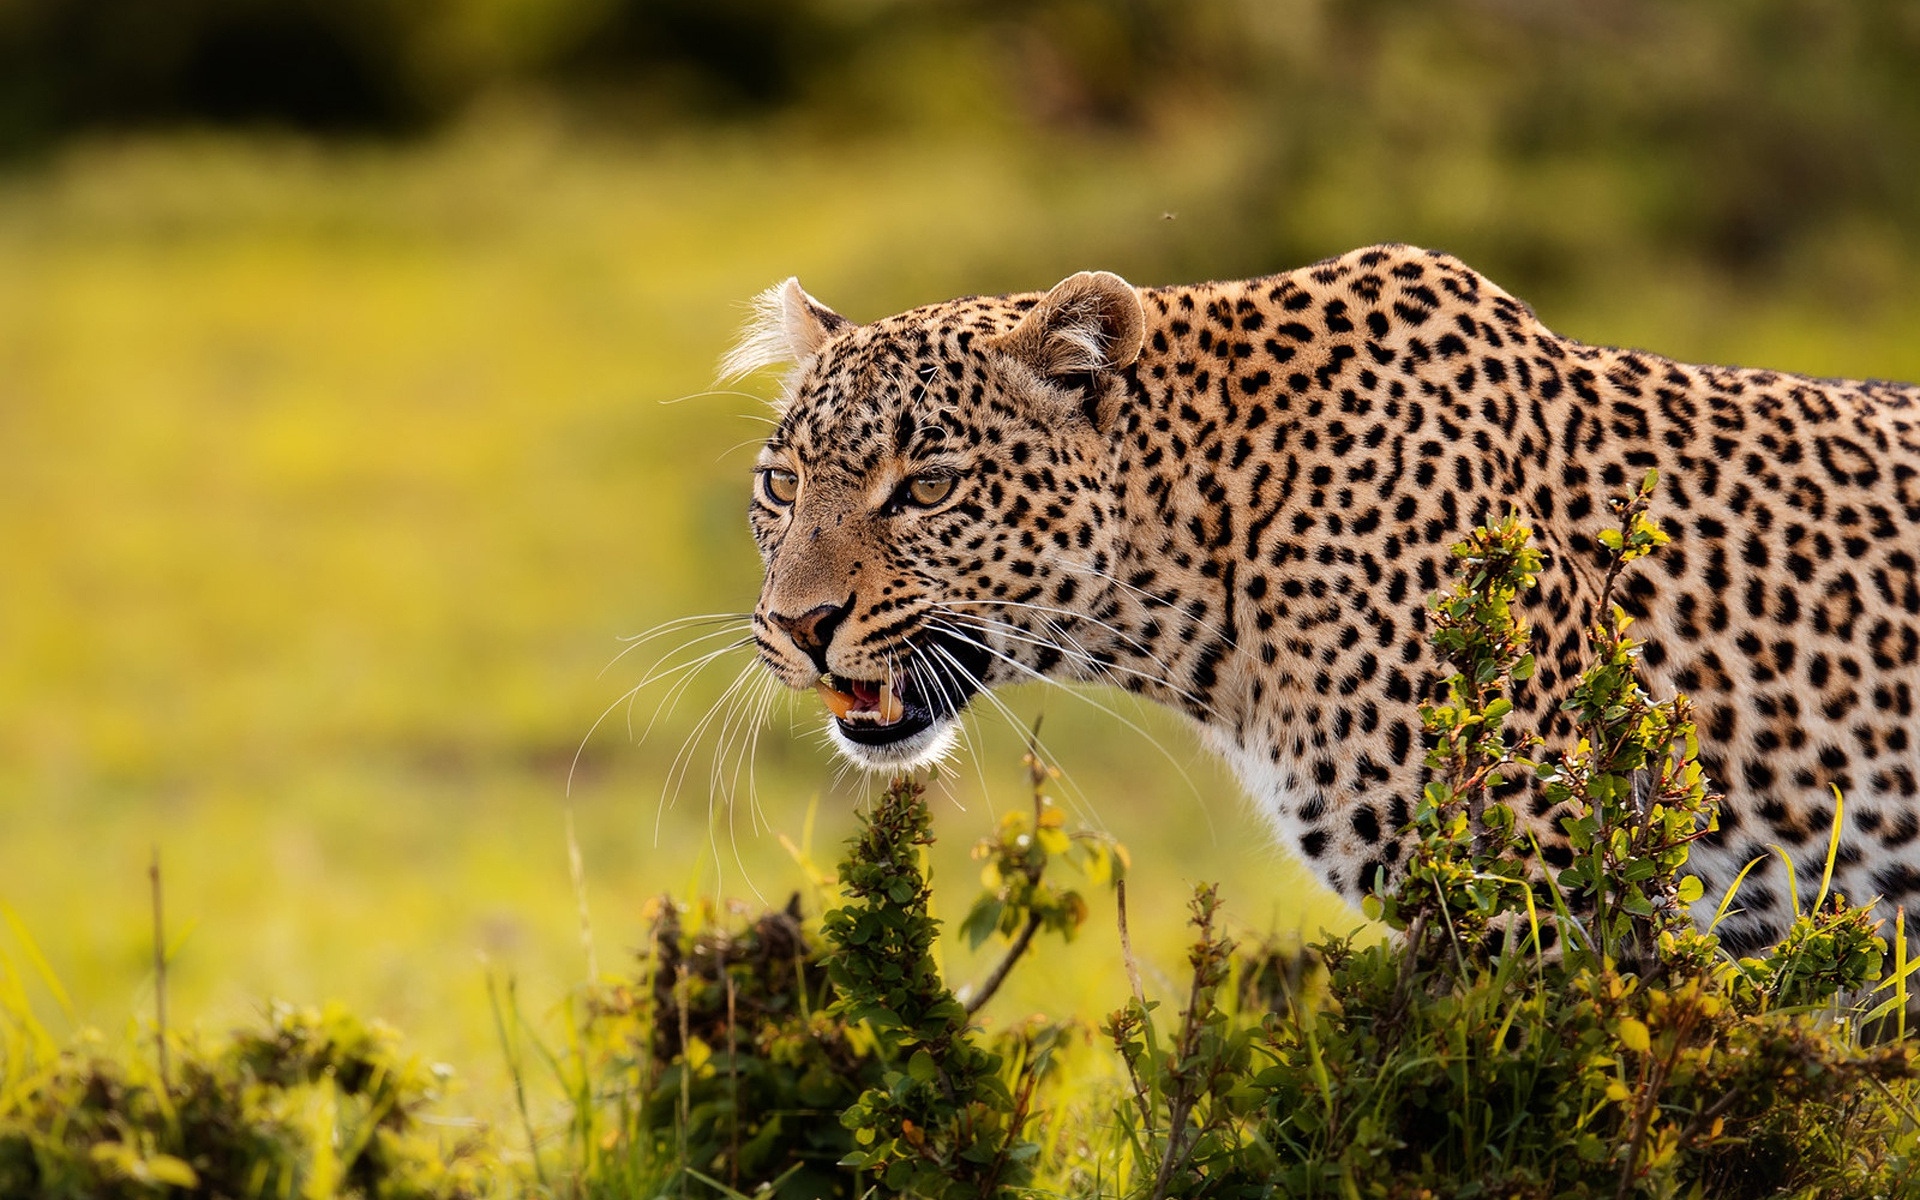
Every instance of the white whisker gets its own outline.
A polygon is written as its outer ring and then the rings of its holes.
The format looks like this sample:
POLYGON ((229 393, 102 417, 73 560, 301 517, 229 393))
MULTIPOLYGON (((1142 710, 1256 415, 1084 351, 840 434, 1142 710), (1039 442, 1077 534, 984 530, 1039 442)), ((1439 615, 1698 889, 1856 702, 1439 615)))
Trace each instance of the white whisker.
MULTIPOLYGON (((725 623, 730 626, 737 625, 744 629, 750 628, 751 615, 743 613, 717 613, 681 618, 664 622, 638 634, 621 636, 618 640, 627 643, 602 669, 596 678, 603 677, 607 671, 640 646, 666 634, 681 631, 691 626, 710 623, 725 623)), ((702 639, 717 635, 722 631, 701 635, 702 639)))
MULTIPOLYGON (((989 601, 930 601, 930 605, 949 611, 988 619, 985 614, 970 612, 968 608, 987 607, 1011 610, 1020 610, 1066 618, 1087 623, 1108 632, 1125 643, 1132 651, 1170 674, 1172 666, 1157 655, 1146 645, 1116 626, 1085 613, 1069 609, 1010 600, 989 601)), ((1061 629, 1057 622, 1050 622, 1050 626, 1080 647, 1079 642, 1061 629)))
POLYGON ((751 643, 750 638, 705 653, 687 663, 673 666, 651 674, 627 693, 629 740, 635 742, 645 741, 663 715, 670 715, 677 706, 679 700, 706 666, 735 651, 748 647, 751 643), (632 726, 632 703, 640 690, 657 681, 676 675, 680 676, 669 688, 667 693, 656 707, 646 726, 636 736, 632 726))
POLYGON ((961 639, 1026 675, 1031 680, 1046 683, 1080 700, 1124 725, 1137 734, 1163 756, 1181 777, 1196 798, 1200 797, 1199 789, 1183 765, 1162 743, 1142 726, 1089 696, 1024 664, 936 618, 929 618, 930 627, 942 628, 948 635, 961 639))
MULTIPOLYGON (((677 674, 683 676, 675 687, 682 688, 712 662, 728 653, 752 643, 746 640, 707 652, 686 663, 653 671, 611 703, 598 715, 578 744, 569 767, 565 794, 571 796, 571 788, 582 756, 593 735, 612 713, 623 705, 627 706, 629 739, 633 738, 631 719, 631 704, 642 690, 658 679, 677 674)), ((712 635, 704 635, 695 641, 708 640, 712 635)), ((656 720, 660 712, 656 709, 656 720)))
POLYGON ((1060 772, 1059 777, 1064 788, 1072 793, 1071 800, 1076 815, 1098 827, 1099 823, 1089 800, 1051 749, 1039 735, 1037 729, 1017 716, 1006 703, 989 689, 984 682, 967 670, 945 647, 929 642, 928 649, 939 656, 959 678, 971 683, 976 694, 991 704, 1022 734, 1024 739, 1060 772))
POLYGON ((663 784, 661 805, 656 809, 655 840, 657 846, 661 817, 665 810, 675 806, 692 760, 692 755, 716 716, 744 684, 758 664, 748 663, 696 723, 672 761, 663 784))
POLYGON ((1068 561, 1063 561, 1058 564, 1062 569, 1074 571, 1086 576, 1104 581, 1133 594, 1150 608, 1156 608, 1180 615, 1181 619, 1193 622, 1198 627, 1216 635, 1232 644, 1234 640, 1225 629, 1192 616, 1175 601, 1143 589, 1120 579, 1113 574, 1068 561))
POLYGON ((661 406, 673 406, 693 400, 720 397, 731 397, 747 399, 760 404, 769 404, 768 397, 737 389, 712 388, 684 394, 678 397, 657 401, 661 406))
POLYGON ((1071 648, 1037 635, 1019 626, 979 614, 953 611, 949 617, 970 621, 983 633, 992 633, 1039 648, 1051 650, 1068 660, 1080 663, 1100 682, 1125 690, 1125 683, 1119 676, 1131 676, 1160 686, 1197 707, 1211 712, 1211 708, 1200 698, 1172 683, 1164 677, 1100 659, 1083 648, 1070 635, 1047 624, 1056 634, 1072 643, 1071 648))

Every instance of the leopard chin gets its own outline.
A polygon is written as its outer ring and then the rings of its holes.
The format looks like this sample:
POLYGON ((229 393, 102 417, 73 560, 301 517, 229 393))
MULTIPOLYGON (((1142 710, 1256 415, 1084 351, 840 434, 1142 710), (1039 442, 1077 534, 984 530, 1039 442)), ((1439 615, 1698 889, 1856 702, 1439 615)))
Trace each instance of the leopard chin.
POLYGON ((933 765, 946 757, 955 746, 957 721, 951 717, 927 719, 911 723, 905 720, 883 730, 871 728, 830 717, 827 724, 832 743, 842 755, 861 768, 878 773, 896 773, 933 765))

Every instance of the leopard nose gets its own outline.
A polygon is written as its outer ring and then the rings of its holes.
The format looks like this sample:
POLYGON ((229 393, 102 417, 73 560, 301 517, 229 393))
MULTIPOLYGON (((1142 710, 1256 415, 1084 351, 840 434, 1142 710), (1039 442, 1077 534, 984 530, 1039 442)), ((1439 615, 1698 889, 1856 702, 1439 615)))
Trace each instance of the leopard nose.
POLYGON ((800 650, 807 655, 822 674, 827 674, 826 651, 837 629, 851 609, 852 601, 851 596, 847 602, 839 604, 824 604, 798 615, 769 614, 769 621, 788 634, 800 650))

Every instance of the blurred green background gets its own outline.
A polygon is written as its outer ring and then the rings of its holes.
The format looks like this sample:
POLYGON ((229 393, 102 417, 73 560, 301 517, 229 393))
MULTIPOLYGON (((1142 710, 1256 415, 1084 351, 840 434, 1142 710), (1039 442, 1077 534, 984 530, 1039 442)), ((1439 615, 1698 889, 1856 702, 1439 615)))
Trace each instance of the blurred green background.
MULTIPOLYGON (((609 664, 630 636, 678 616, 749 609, 759 571, 744 525, 744 485, 769 380, 712 393, 712 369, 756 291, 789 274, 855 319, 957 294, 1039 288, 1078 268, 1111 268, 1142 284, 1269 273, 1379 239, 1431 243, 1465 256, 1567 334, 1694 359, 1920 379, 1920 8, 1909 0, 1350 0, 176 0, 0 0, 0 896, 45 950, 74 1000, 70 1023, 122 1027, 150 998, 146 860, 159 847, 179 950, 170 987, 179 1019, 219 1030, 276 997, 344 1000, 461 1068, 474 1112, 504 1106, 483 978, 512 972, 536 1011, 587 974, 565 840, 573 813, 602 970, 645 941, 644 903, 665 890, 780 903, 807 878, 783 847, 813 823, 814 858, 829 867, 869 786, 837 776, 810 699, 779 711, 754 745, 699 722, 747 657, 721 659, 638 741, 619 704, 671 636, 609 664)), ((1184 727, 1110 694, 1027 691, 1008 702, 1043 727, 1072 799, 1134 849, 1133 927, 1147 957, 1175 970, 1187 886, 1218 878, 1244 926, 1341 930, 1359 923, 1278 852, 1184 727)), ((966 847, 1023 794, 1017 733, 983 713, 971 757, 942 785, 935 875, 952 918, 973 894, 966 847)), ((1125 993, 1104 898, 1087 938, 1022 974, 995 1009, 1105 1012, 1125 993)), ((953 945, 949 974, 977 978, 989 964, 953 945)), ((637 730, 669 691, 657 682, 637 693, 637 730)))

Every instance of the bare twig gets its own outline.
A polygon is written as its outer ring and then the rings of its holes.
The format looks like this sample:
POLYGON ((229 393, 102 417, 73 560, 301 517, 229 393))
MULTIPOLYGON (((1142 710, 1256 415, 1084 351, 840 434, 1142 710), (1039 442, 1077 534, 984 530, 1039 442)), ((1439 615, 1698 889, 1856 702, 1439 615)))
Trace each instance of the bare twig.
MULTIPOLYGON (((683 1163, 688 1161, 687 1138, 691 1117, 692 1067, 685 1059, 691 1039, 690 1020, 690 972, 687 964, 683 961, 677 964, 673 997, 677 1009, 682 1061, 677 1119, 675 1123, 676 1161, 683 1163)), ((686 1190, 684 1177, 680 1182, 680 1194, 684 1197, 686 1190)))
POLYGON ((736 987, 733 973, 726 969, 724 947, 721 956, 721 974, 725 984, 727 1023, 729 1095, 729 1185, 737 1192, 740 1185, 739 1172, 740 1147, 739 1138, 739 1120, 740 1108, 739 1091, 738 1038, 736 1004, 736 987))
POLYGON ((1201 1038, 1213 1007, 1213 993, 1223 975, 1225 961, 1232 945, 1214 934, 1215 893, 1211 886, 1196 890, 1194 922, 1200 933, 1189 958, 1193 966, 1189 995, 1168 1065, 1174 1083, 1167 1094, 1167 1145, 1150 1194, 1154 1200, 1166 1200, 1175 1172, 1185 1167, 1205 1128, 1195 1128, 1192 1118, 1220 1070, 1218 1061, 1200 1062, 1201 1038))
POLYGON ((153 848, 149 871, 153 925, 153 947, 155 978, 155 997, 157 1028, 156 1035, 158 1066, 162 1090, 170 1092, 170 1070, 168 1040, 167 985, 167 959, 164 926, 160 854, 156 843, 153 848))
MULTIPOLYGON (((1697 1019, 1698 1009, 1688 1006, 1682 1010, 1676 1023, 1672 1051, 1663 1059, 1657 1059, 1650 1053, 1642 1056, 1635 1109, 1630 1119, 1631 1138, 1618 1180, 1615 1198, 1623 1200, 1630 1195, 1653 1119, 1659 1109, 1658 1101, 1675 1064, 1686 1047, 1697 1019)), ((1721 1100, 1729 1102, 1734 1092, 1721 1100)))
POLYGON ((977 991, 966 1003, 966 1013, 971 1016, 984 1006, 1006 979, 1019 958, 1025 953, 1043 922, 1043 917, 1038 913, 1033 913, 1016 936, 1003 957, 977 991))
MULTIPOLYGON (((1027 950, 1045 920, 1038 911, 1032 912, 1000 961, 965 1006, 966 1015, 971 1016, 981 1009, 1002 985, 1019 959, 1027 950)), ((1037 732, 1041 718, 1036 718, 1025 757, 1034 807, 1034 836, 1037 842, 1046 801, 1044 788, 1051 775, 1049 768, 1039 755, 1037 732)), ((1044 855, 1037 850, 1029 857, 1024 869, 1030 884, 1038 886, 1043 873, 1044 855)))
POLYGON ((1125 879, 1115 881, 1119 941, 1125 967, 1135 999, 1144 1008, 1146 1003, 1141 976, 1131 945, 1128 927, 1125 879))
MULTIPOLYGON (((1147 1011, 1141 978, 1132 952, 1127 924, 1124 880, 1116 881, 1116 894, 1119 938, 1123 959, 1135 997, 1135 1009, 1144 1029, 1145 1023, 1151 1019, 1147 1011)), ((1122 1058, 1140 1115, 1142 1132, 1151 1141, 1155 1130, 1154 1111, 1147 1090, 1136 1069, 1133 1059, 1123 1054, 1122 1058)), ((1116 1046, 1123 1040, 1118 1034, 1119 1022, 1126 1019, 1127 1014, 1123 1011, 1115 1014, 1116 1027, 1116 1046)))
MULTIPOLYGON (((1004 1171, 1010 1151, 1018 1144, 1021 1131, 1031 1115, 1031 1100, 1039 1079, 1039 1071, 1030 1057, 1023 1062, 1021 1084, 1007 1128, 1007 1132, 996 1154, 987 1180, 998 1180, 1004 1171)), ((983 1192, 983 1196, 998 1194, 997 1190, 989 1183, 983 1192)))

